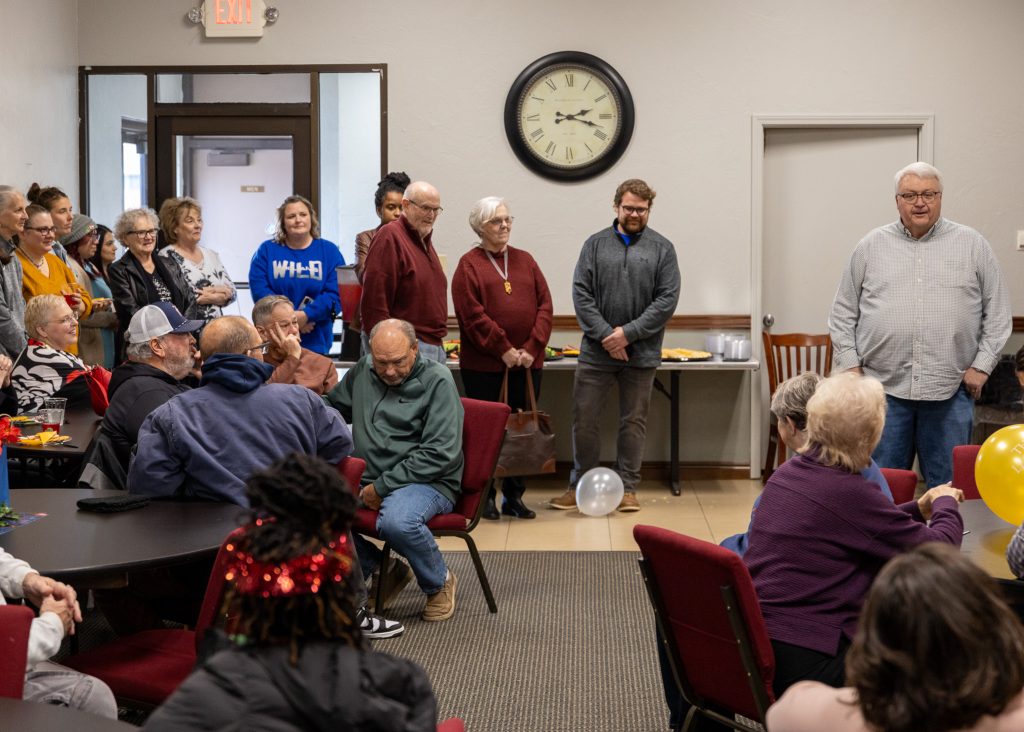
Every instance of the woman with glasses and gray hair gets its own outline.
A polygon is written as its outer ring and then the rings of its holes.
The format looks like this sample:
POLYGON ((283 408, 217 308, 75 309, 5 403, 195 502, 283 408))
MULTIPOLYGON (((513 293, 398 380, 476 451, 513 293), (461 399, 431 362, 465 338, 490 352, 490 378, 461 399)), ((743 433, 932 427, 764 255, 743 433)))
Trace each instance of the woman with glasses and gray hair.
MULTIPOLYGON (((552 327, 552 300, 545 278, 533 257, 527 251, 509 245, 513 219, 505 199, 491 196, 478 200, 469 213, 469 225, 481 240, 460 259, 452 280, 452 295, 460 332, 460 373, 467 397, 498 402, 507 373, 508 402, 513 410, 528 410, 527 373, 531 373, 534 396, 539 397, 542 367, 552 327)), ((522 502, 525 484, 521 477, 503 479, 502 490, 504 498, 501 513, 508 516, 531 519, 537 515, 522 502)), ((483 518, 495 520, 499 517, 493 491, 488 497, 483 518)))
MULTIPOLYGON (((120 325, 118 335, 121 342, 134 313, 145 305, 161 302, 171 302, 187 319, 198 319, 198 309, 194 290, 179 266, 172 258, 155 256, 159 222, 156 214, 150 207, 126 210, 118 218, 114 226, 114 237, 128 249, 124 255, 108 267, 108 279, 120 325)), ((117 353, 121 353, 120 341, 117 353)))
POLYGON ((874 577, 889 559, 924 542, 939 542, 960 546, 964 526, 957 507, 963 493, 947 484, 934 487, 917 499, 897 506, 863 475, 884 427, 886 403, 881 382, 845 371, 821 382, 807 403, 806 444, 802 452, 783 464, 768 480, 751 523, 744 558, 753 580, 776 658, 775 691, 777 696, 798 680, 816 680, 838 688, 844 683, 844 660, 858 622, 861 606, 874 577))
POLYGON ((68 350, 76 343, 78 335, 77 316, 61 295, 43 294, 32 298, 27 304, 25 312, 25 329, 28 335, 28 344, 14 362, 10 380, 17 395, 19 411, 24 412, 37 411, 42 405, 44 400, 51 397, 62 397, 68 399, 67 408, 91 405, 86 378, 77 378, 88 368, 80 358, 68 350))

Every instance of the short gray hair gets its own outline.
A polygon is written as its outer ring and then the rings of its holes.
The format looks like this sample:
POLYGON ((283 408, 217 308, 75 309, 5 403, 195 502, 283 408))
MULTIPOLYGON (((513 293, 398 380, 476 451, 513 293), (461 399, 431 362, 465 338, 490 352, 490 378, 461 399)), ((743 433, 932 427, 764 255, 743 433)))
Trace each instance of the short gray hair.
POLYGON ((138 362, 144 362, 152 359, 156 356, 150 345, 150 341, 147 340, 140 343, 136 343, 132 342, 127 344, 126 349, 126 355, 129 361, 138 362))
POLYGON ((895 193, 899 193, 902 179, 907 176, 912 175, 924 179, 936 179, 939 192, 943 191, 943 181, 941 172, 933 166, 924 162, 915 162, 899 170, 895 175, 894 179, 895 193))
POLYGON ((38 328, 46 323, 55 309, 67 303, 62 295, 42 294, 31 298, 26 305, 24 320, 26 333, 31 338, 38 338, 38 328))
POLYGON ((160 229, 159 219, 155 211, 151 208, 145 207, 127 210, 120 214, 116 220, 113 228, 113 232, 116 239, 126 246, 126 236, 135 229, 135 223, 138 218, 146 218, 151 229, 160 229))
POLYGON ((482 236, 483 225, 492 219, 498 207, 503 206, 508 210, 508 205, 504 198, 493 196, 488 196, 477 201, 471 209, 468 218, 469 224, 473 230, 478 236, 482 236))
POLYGON ((274 309, 281 304, 286 304, 294 308, 292 301, 286 296, 273 294, 265 296, 256 302, 251 313, 252 321, 254 325, 261 326, 269 320, 274 309))
POLYGON ((380 321, 371 329, 368 339, 371 345, 379 330, 383 328, 396 328, 405 335, 409 342, 410 348, 417 344, 417 339, 414 327, 409 322, 399 319, 393 318, 380 321))
POLYGON ((805 372, 784 381, 778 385, 771 401, 770 412, 781 422, 787 418, 791 419, 797 429, 802 431, 807 427, 807 403, 813 395, 823 378, 815 372, 805 372))

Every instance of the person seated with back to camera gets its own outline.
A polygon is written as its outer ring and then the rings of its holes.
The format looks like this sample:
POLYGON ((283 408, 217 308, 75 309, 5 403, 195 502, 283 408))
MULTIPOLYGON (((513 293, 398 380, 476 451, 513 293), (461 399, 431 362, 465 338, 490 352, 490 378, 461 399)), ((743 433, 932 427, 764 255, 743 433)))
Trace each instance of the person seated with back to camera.
POLYGON ((14 557, 0 547, 0 605, 6 604, 5 598, 26 599, 39 609, 39 615, 32 620, 28 642, 28 653, 23 696, 24 701, 64 706, 113 719, 117 719, 117 706, 110 688, 100 680, 49 661, 59 650, 64 636, 75 633, 75 624, 83 621, 75 590, 64 583, 42 576, 27 563, 14 557))
MULTIPOLYGON (((200 387, 177 395, 156 409, 144 420, 129 470, 128 483, 129 493, 159 497, 193 497, 234 503, 248 508, 245 480, 255 472, 292 453, 315 455, 334 465, 352 453, 352 433, 336 411, 327 407, 321 398, 302 386, 266 383, 274 369, 261 358, 266 347, 253 325, 240 316, 223 316, 207 324, 201 336, 202 378, 200 387)), ((403 625, 363 612, 360 622, 367 637, 386 638, 402 633, 403 625)))
POLYGON ((338 381, 337 371, 331 359, 301 346, 298 319, 292 303, 285 295, 267 295, 256 302, 252 311, 252 321, 260 336, 267 345, 263 360, 275 368, 269 383, 295 384, 309 388, 317 394, 322 395, 331 389, 338 381))
MULTIPOLYGON (((454 615, 456 578, 448 568, 426 523, 436 515, 452 512, 460 491, 464 464, 462 450, 463 409, 451 372, 444 364, 422 357, 414 327, 404 320, 388 319, 377 322, 369 334, 370 353, 360 359, 324 398, 352 425, 356 441, 354 455, 367 461, 360 496, 366 507, 379 511, 377 529, 381 538, 409 561, 421 589, 428 597, 422 618, 429 621, 445 621, 454 615)), ((411 580, 409 567, 395 558, 390 566, 379 568, 388 591, 378 612, 411 580)), ((380 563, 382 551, 362 536, 356 536, 356 545, 364 576, 369 578, 380 563)))
POLYGON ((141 426, 150 413, 173 397, 191 388, 181 381, 193 373, 197 352, 194 334, 206 324, 203 320, 186 320, 172 303, 158 302, 141 308, 132 316, 127 332, 127 361, 113 370, 108 390, 110 401, 79 482, 94 488, 125 489, 131 453, 137 441, 141 426))
POLYGON ((246 494, 253 515, 232 542, 220 618, 229 618, 227 626, 211 631, 195 670, 144 725, 149 732, 239 729, 272 732, 307 730, 376 730, 380 732, 435 732, 436 704, 427 674, 414 662, 368 649, 359 631, 359 595, 362 585, 361 572, 354 557, 350 530, 356 507, 355 497, 336 471, 319 459, 294 453, 249 476, 246 494))
POLYGON ((833 688, 810 680, 792 686, 767 712, 767 728, 773 732, 876 732, 1020 732, 1024 725, 1024 630, 992 578, 954 547, 928 542, 892 560, 882 569, 867 596, 856 634, 846 659, 846 688, 833 688))

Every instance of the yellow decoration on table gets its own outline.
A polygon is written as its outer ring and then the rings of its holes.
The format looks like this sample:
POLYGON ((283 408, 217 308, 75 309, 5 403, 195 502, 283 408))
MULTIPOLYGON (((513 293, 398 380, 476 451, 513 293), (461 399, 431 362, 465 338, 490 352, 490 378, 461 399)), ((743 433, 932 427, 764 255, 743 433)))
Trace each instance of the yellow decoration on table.
POLYGON ((40 446, 51 443, 57 444, 65 442, 71 439, 69 435, 61 435, 57 432, 52 430, 45 430, 31 436, 24 436, 19 439, 19 444, 26 446, 40 446))
POLYGON ((975 479, 980 495, 990 510, 1008 523, 1019 526, 1024 518, 1024 423, 1002 428, 989 437, 980 448, 975 465, 975 479))

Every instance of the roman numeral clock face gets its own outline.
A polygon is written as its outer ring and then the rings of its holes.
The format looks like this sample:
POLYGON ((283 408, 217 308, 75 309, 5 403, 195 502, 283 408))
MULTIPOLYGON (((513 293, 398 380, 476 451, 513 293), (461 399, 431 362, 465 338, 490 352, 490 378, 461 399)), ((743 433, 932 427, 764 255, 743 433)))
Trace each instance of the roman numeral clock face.
POLYGON ((535 172, 550 178, 566 180, 589 178, 609 168, 624 152, 631 136, 633 125, 633 107, 628 88, 612 68, 596 57, 576 52, 561 52, 542 58, 526 69, 513 84, 506 102, 505 115, 506 133, 510 143, 520 160, 535 172))

